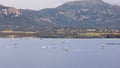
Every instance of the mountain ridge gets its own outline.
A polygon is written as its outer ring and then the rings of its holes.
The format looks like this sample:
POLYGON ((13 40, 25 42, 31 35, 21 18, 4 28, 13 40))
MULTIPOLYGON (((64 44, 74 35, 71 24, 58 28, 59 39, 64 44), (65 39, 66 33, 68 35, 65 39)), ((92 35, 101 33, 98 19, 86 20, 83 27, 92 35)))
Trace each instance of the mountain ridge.
POLYGON ((8 7, 1 5, 0 6, 0 30, 33 30, 38 30, 52 28, 59 27, 76 28, 87 28, 104 29, 120 29, 120 6, 112 5, 109 4, 104 2, 101 0, 86 0, 82 1, 73 1, 65 3, 55 8, 39 10, 40 11, 32 10, 17 9, 13 7, 8 7), (93 1, 95 2, 92 2, 93 1))

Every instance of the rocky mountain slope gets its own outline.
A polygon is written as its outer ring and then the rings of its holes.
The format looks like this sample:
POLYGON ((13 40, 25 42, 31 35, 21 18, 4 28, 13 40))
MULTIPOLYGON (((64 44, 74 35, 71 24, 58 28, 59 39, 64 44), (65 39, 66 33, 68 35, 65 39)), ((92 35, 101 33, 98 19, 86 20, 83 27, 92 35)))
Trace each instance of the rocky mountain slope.
POLYGON ((102 1, 103 0, 82 0, 80 1, 73 1, 65 3, 64 4, 57 7, 57 8, 48 9, 38 10, 40 11, 29 10, 17 9, 12 7, 8 7, 6 6, 0 5, 0 30, 36 30, 52 28, 56 27, 60 27, 77 28, 87 28, 104 29, 120 29, 120 6, 116 5, 111 5, 102 1))

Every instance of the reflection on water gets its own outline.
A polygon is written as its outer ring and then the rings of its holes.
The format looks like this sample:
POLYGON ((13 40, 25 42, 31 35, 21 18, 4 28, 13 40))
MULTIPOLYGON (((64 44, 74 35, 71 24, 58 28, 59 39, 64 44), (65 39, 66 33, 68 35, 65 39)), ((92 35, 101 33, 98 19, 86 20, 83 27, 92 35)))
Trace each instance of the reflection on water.
POLYGON ((12 38, 14 39, 0 39, 0 68, 120 68, 120 64, 119 66, 120 60, 120 52, 119 39, 26 39, 22 38, 20 39, 16 39, 12 38), (114 46, 115 45, 117 46, 114 46))

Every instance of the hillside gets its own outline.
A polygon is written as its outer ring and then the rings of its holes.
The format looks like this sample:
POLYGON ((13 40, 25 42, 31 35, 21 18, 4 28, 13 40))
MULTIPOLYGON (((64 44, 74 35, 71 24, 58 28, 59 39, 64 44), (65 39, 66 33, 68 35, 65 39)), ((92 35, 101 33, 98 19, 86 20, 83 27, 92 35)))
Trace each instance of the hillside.
POLYGON ((57 28, 61 27, 70 28, 86 28, 103 29, 120 29, 120 6, 116 5, 111 5, 101 0, 84 0, 82 1, 73 1, 65 3, 64 4, 59 6, 56 8, 49 9, 45 9, 37 11, 33 10, 29 10, 17 9, 13 7, 9 7, 2 5, 0 5, 0 30, 10 30, 33 31, 45 29, 52 28, 57 28))

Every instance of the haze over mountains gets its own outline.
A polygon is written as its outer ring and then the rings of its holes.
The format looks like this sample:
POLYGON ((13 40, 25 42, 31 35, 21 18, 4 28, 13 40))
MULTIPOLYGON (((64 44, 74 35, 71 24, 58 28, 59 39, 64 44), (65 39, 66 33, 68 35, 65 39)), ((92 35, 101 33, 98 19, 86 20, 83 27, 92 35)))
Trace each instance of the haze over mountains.
POLYGON ((120 29, 120 6, 116 5, 111 5, 102 1, 103 0, 82 0, 80 1, 73 1, 65 3, 64 4, 59 6, 56 8, 45 9, 37 11, 33 10, 29 10, 17 9, 13 7, 9 7, 1 5, 0 6, 0 30, 36 30, 60 27, 75 28, 86 28, 103 29, 120 29))

